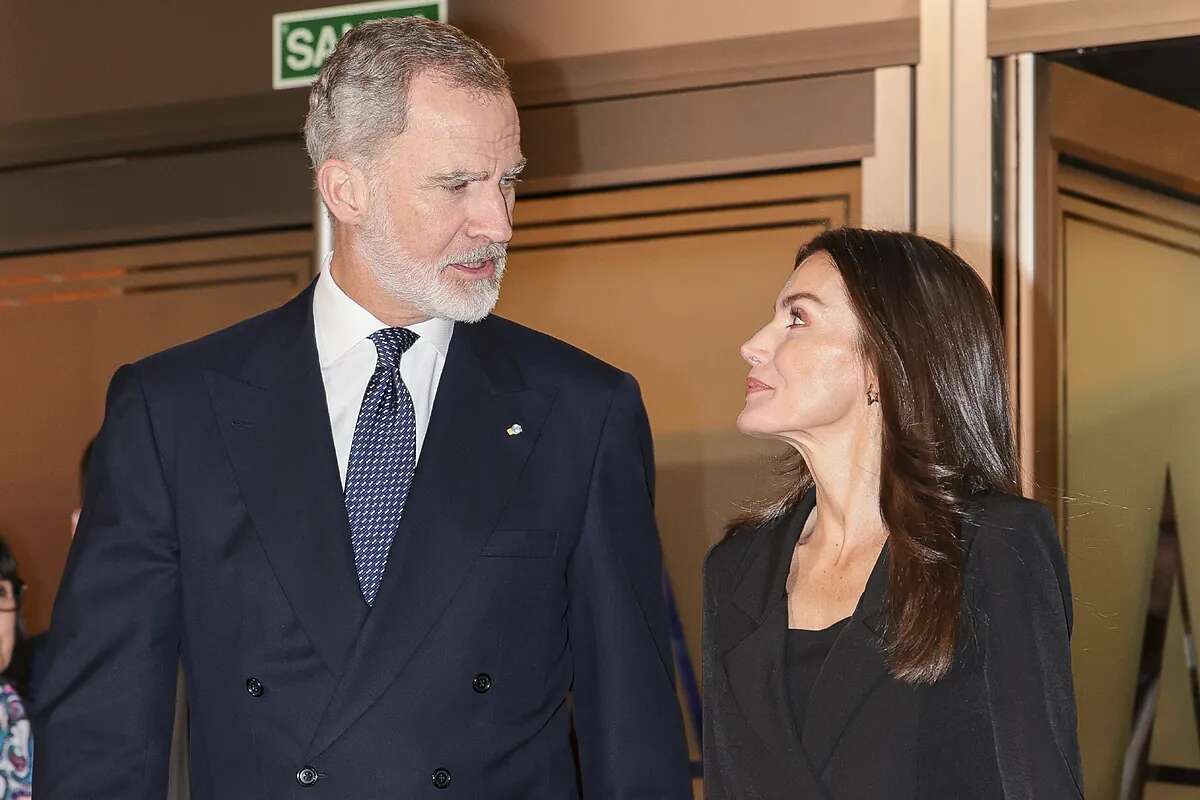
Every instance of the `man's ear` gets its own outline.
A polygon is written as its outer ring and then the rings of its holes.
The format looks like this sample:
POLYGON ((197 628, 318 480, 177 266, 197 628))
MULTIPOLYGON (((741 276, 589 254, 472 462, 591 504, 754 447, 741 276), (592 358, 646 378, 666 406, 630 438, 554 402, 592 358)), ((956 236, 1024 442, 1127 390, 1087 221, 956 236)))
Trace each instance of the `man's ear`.
POLYGON ((317 172, 317 185, 326 206, 335 218, 340 222, 351 225, 360 225, 369 217, 371 196, 365 174, 351 163, 337 159, 329 159, 322 164, 317 172))

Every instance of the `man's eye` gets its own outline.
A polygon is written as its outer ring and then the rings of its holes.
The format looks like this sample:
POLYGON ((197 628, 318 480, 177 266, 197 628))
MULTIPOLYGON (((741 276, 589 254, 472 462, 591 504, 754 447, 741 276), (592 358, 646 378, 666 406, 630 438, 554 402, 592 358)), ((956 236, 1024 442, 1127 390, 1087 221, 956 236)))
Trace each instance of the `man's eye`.
POLYGON ((513 187, 517 184, 522 182, 518 177, 514 176, 507 176, 501 179, 501 185, 507 187, 513 187))
POLYGON ((468 184, 465 182, 454 182, 456 183, 443 184, 443 188, 452 193, 460 193, 465 190, 468 184))

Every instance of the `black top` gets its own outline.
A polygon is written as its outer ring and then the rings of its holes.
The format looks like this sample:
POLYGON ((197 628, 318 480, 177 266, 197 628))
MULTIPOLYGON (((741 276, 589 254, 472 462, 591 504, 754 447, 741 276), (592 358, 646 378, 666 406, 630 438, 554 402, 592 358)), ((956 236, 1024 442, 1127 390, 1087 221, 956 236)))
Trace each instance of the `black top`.
POLYGON ((785 797, 809 800, 923 800, 927 798, 1066 800, 1082 797, 1070 655, 1071 596, 1064 556, 1049 512, 1041 506, 1014 496, 988 492, 971 498, 960 531, 965 557, 959 655, 947 676, 933 685, 912 685, 890 675, 884 633, 890 549, 886 544, 856 609, 839 634, 809 692, 801 732, 795 731, 789 699, 787 575, 804 517, 815 507, 811 492, 789 513, 762 528, 742 528, 711 549, 705 567, 704 638, 704 775, 706 800, 768 800, 785 797))
POLYGON ((786 637, 785 666, 787 674, 789 699, 797 731, 802 731, 805 711, 812 688, 840 632, 848 621, 848 617, 820 630, 789 629, 786 637))

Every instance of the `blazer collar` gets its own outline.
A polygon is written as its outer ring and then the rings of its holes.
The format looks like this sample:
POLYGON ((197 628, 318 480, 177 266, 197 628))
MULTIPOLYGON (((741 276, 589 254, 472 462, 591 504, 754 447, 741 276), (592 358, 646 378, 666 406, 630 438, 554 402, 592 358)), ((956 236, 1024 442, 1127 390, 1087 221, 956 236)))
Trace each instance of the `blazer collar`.
POLYGON ((787 603, 786 585, 793 553, 807 519, 815 507, 815 490, 810 490, 796 505, 777 520, 767 526, 746 534, 755 537, 744 561, 742 571, 735 584, 732 596, 733 602, 753 619, 761 625, 778 605, 787 603))
POLYGON ((788 623, 786 586, 793 553, 806 520, 815 507, 815 490, 810 490, 792 510, 773 524, 752 534, 756 537, 733 589, 732 601, 758 624, 754 631, 725 654, 724 664, 734 697, 744 716, 767 746, 774 751, 789 779, 802 785, 818 779, 844 730, 862 708, 865 697, 889 676, 881 645, 890 548, 886 544, 870 575, 850 621, 839 634, 814 685, 801 732, 796 729, 787 692, 785 646, 788 623))

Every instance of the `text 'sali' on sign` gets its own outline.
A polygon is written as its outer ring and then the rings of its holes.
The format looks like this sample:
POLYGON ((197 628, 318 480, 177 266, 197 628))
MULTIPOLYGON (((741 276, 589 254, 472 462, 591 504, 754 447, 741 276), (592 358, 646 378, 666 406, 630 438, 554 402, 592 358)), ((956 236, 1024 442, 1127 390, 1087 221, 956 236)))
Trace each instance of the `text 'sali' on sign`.
POLYGON ((391 17, 422 16, 435 21, 447 21, 447 0, 383 0, 379 2, 371 2, 275 14, 273 18, 273 34, 272 85, 276 90, 309 85, 314 80, 323 64, 342 35, 356 25, 369 20, 391 17))

